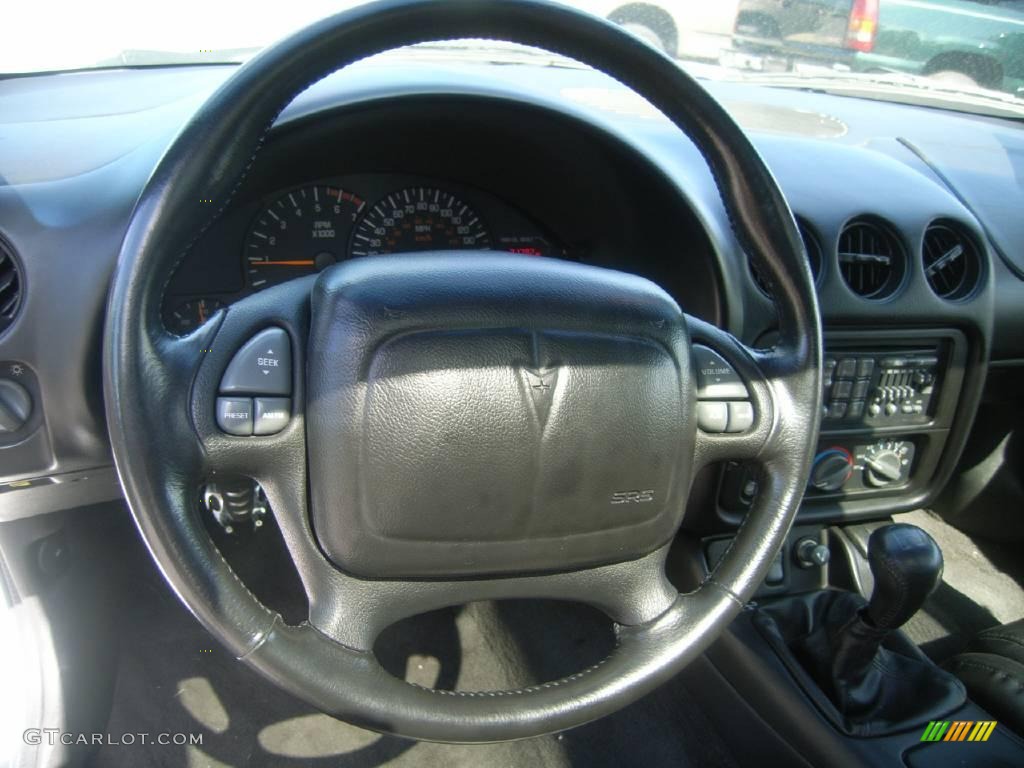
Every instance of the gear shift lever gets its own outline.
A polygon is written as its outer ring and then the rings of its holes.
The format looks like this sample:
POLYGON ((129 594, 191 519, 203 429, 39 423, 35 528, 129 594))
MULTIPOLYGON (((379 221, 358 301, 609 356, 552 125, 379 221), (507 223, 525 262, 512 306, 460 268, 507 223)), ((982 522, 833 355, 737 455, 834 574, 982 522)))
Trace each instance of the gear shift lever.
POLYGON ((874 579, 874 590, 864 613, 865 620, 876 629, 887 632, 898 629, 920 609, 926 599, 937 587, 943 573, 943 558, 940 548, 928 534, 916 526, 904 524, 894 524, 876 529, 870 536, 868 547, 868 560, 874 579))
POLYGON ((802 667, 836 708, 836 722, 846 733, 869 736, 900 732, 946 715, 965 701, 964 687, 951 675, 935 666, 898 629, 915 614, 940 581, 944 564, 939 547, 927 533, 913 525, 891 524, 876 528, 868 541, 868 561, 876 583, 867 605, 858 594, 832 589, 796 596, 762 607, 756 620, 772 643, 781 639, 788 657, 802 667))
POLYGON ((928 534, 916 526, 905 524, 895 524, 877 528, 871 535, 868 544, 868 560, 875 582, 873 592, 867 606, 835 629, 831 638, 832 653, 831 674, 840 709, 850 715, 873 709, 877 702, 877 672, 873 663, 886 636, 906 623, 921 607, 942 578, 943 562, 941 550, 928 534))

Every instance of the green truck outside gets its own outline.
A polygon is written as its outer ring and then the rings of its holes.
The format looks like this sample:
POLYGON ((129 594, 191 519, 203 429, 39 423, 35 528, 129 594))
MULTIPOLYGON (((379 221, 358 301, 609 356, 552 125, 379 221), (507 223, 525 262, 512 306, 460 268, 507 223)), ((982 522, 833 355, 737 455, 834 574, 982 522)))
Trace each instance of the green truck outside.
POLYGON ((858 72, 895 72, 932 77, 956 85, 975 85, 1024 95, 1024 0, 981 1, 971 0, 744 0, 739 8, 734 44, 738 49, 784 57, 789 63, 809 61, 858 72))

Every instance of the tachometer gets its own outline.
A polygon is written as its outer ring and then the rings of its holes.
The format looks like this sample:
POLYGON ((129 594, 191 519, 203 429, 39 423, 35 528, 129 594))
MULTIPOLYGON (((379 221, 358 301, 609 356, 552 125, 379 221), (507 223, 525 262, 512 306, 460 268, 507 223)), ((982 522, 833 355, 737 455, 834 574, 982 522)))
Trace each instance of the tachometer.
POLYGON ((485 224, 471 207, 448 192, 429 187, 410 187, 388 195, 371 208, 357 225, 353 234, 350 252, 352 256, 363 256, 433 250, 489 249, 491 240, 485 224))
POLYGON ((343 258, 351 225, 364 207, 364 201, 355 195, 339 188, 323 185, 313 185, 294 189, 280 196, 257 216, 245 240, 243 258, 249 286, 257 290, 321 270, 343 258))

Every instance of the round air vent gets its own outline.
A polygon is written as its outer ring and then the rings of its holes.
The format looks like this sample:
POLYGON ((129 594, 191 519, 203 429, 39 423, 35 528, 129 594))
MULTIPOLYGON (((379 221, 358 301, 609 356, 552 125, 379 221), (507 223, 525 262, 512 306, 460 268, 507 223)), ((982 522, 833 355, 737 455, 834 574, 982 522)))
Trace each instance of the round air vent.
POLYGON ((4 332, 13 322, 20 307, 23 288, 23 281, 19 265, 15 259, 13 251, 4 241, 0 239, 0 333, 4 332))
POLYGON ((932 290, 942 299, 957 300, 969 296, 978 285, 981 269, 981 260, 979 250, 974 241, 960 226, 947 221, 937 221, 928 227, 924 236, 922 255, 925 277, 932 290))
POLYGON ((864 298, 879 299, 891 294, 902 280, 905 266, 905 256, 898 238, 889 226, 873 219, 858 219, 848 224, 841 233, 838 245, 838 257, 841 274, 850 289, 864 298))
MULTIPOLYGON (((797 221, 798 229, 804 244, 808 257, 809 265, 816 283, 820 274, 822 263, 822 250, 819 242, 805 222, 799 219, 797 221)), ((767 296, 772 296, 767 280, 752 261, 749 261, 750 268, 754 281, 762 292, 767 296)))

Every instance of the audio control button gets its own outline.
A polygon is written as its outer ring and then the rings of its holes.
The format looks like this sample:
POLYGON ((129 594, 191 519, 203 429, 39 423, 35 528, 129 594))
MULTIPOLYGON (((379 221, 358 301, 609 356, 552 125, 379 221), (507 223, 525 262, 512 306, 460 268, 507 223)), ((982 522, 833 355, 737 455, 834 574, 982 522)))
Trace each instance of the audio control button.
POLYGON ((692 349, 695 365, 697 384, 697 397, 701 400, 732 400, 747 399, 749 395, 743 380, 726 360, 714 350, 700 345, 694 345, 692 349))
POLYGON ((216 403, 216 416, 217 424, 223 432, 235 436, 248 436, 253 434, 253 402, 251 398, 238 398, 218 397, 216 403))
POLYGON ((853 381, 837 381, 833 388, 833 397, 838 398, 849 398, 853 388, 853 381))
POLYGON ((728 403, 728 422, 727 431, 731 433, 743 432, 747 430, 752 426, 754 419, 754 411, 751 403, 744 401, 728 403))
POLYGON ((258 333, 242 346, 232 359, 220 382, 220 393, 226 395, 248 395, 289 396, 292 390, 292 376, 291 345, 287 334, 282 328, 270 327, 258 333))
POLYGON ((728 404, 724 402, 697 402, 697 418, 699 428, 708 433, 722 433, 726 431, 729 417, 728 404))
POLYGON ((874 358, 861 358, 858 362, 856 376, 859 378, 869 378, 873 371, 875 364, 874 358))
POLYGON ((853 358, 846 358, 839 361, 836 370, 836 378, 843 379, 853 378, 855 376, 857 367, 857 360, 853 358))

